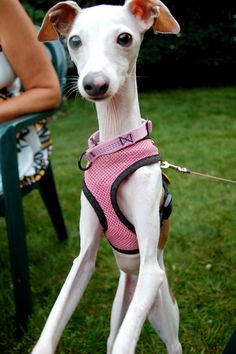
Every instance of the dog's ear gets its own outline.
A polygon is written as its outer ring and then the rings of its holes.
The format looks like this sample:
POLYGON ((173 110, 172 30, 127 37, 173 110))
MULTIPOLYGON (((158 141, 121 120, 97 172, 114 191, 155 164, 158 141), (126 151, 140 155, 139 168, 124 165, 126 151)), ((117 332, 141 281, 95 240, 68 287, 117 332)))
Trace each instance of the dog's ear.
POLYGON ((178 23, 174 18, 167 7, 159 0, 126 0, 125 4, 130 9, 131 13, 142 21, 145 31, 152 26, 155 33, 159 33, 157 32, 164 33, 171 33, 176 34, 180 32, 180 27, 178 23))
POLYGON ((81 10, 77 3, 73 1, 63 1, 65 2, 60 2, 52 7, 47 13, 44 18, 42 25, 38 34, 38 41, 49 41, 58 39, 60 35, 64 36, 68 35, 74 20, 77 15, 81 10))

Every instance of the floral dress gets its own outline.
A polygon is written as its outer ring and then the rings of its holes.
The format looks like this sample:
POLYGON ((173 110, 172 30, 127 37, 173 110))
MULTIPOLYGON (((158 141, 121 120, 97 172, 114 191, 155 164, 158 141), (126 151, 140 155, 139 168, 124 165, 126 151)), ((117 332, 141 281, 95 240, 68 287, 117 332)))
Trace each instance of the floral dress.
MULTIPOLYGON (((49 158, 52 147, 51 135, 47 127, 47 120, 45 119, 35 124, 23 129, 17 134, 16 139, 18 158, 18 163, 19 177, 21 188, 32 184, 39 180, 44 174, 49 162, 49 158)), ((6 100, 11 99, 11 98, 20 94, 20 83, 19 78, 16 77, 0 46, 0 104, 6 100)), ((0 195, 2 192, 2 185, 1 172, 0 175, 0 195)))

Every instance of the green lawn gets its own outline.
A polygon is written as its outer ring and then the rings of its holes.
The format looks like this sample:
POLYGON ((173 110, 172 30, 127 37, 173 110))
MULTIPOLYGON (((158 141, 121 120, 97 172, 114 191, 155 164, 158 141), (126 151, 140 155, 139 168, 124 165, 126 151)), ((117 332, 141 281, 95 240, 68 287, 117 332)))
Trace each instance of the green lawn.
MULTIPOLYGON (((236 323, 236 216, 235 212, 236 200, 236 185, 169 171, 174 204, 171 233, 165 255, 166 265, 172 289, 178 301, 181 315, 180 338, 183 345, 184 353, 209 354, 221 354, 224 347, 236 323)), ((54 144, 52 161, 60 198, 69 234, 69 240, 62 244, 58 243, 46 211, 39 196, 36 191, 24 198, 24 206, 30 262, 30 268, 33 298, 33 312, 29 322, 28 332, 20 339, 14 338, 14 307, 8 259, 7 239, 4 219, 0 220, 0 267, 0 353, 29 353, 41 332, 43 325, 70 268, 73 260, 79 254, 79 234, 78 227, 82 174, 77 167, 78 155, 85 149, 87 138, 97 127, 95 107, 79 98, 67 100, 63 109, 50 123, 54 144)), ((152 119, 154 127, 153 137, 162 152, 163 158, 171 162, 185 166, 192 170, 229 178, 236 179, 236 88, 216 88, 168 91, 141 94, 140 99, 143 117, 152 119)), ((111 307, 116 288, 118 273, 110 248, 103 238, 97 260, 97 269, 77 310, 66 328, 57 351, 58 354, 73 353, 94 354, 106 352, 106 339, 109 333, 109 323, 111 307)), ((147 322, 142 332, 136 353, 141 354, 165 353, 164 346, 147 322)))

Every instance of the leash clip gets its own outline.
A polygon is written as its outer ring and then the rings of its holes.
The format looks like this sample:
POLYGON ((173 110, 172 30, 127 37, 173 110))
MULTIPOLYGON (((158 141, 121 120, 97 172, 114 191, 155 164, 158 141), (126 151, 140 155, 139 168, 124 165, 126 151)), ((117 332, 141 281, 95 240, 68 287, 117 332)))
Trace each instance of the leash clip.
POLYGON ((221 177, 213 176, 208 174, 192 171, 184 167, 177 166, 170 163, 166 161, 162 161, 160 166, 162 170, 163 169, 166 169, 171 168, 179 172, 190 174, 202 177, 210 178, 216 180, 225 182, 229 183, 233 183, 236 184, 236 180, 223 178, 221 177))
MULTIPOLYGON (((85 151, 83 152, 82 152, 79 158, 78 162, 78 166, 81 171, 85 171, 89 169, 92 165, 92 162, 90 161, 85 168, 84 166, 83 168, 82 164, 82 160, 85 156, 86 155, 86 151, 85 151)), ((88 160, 87 161, 88 163, 88 160)))
POLYGON ((184 173, 191 173, 191 171, 184 167, 182 167, 175 165, 172 164, 167 161, 162 161, 161 164, 161 168, 166 169, 171 168, 179 172, 184 173))

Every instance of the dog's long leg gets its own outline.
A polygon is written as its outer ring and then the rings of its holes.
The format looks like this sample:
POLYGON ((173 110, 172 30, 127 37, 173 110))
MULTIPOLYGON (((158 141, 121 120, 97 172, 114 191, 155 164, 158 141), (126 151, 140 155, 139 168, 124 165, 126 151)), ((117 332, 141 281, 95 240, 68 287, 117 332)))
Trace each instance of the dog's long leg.
POLYGON ((122 270, 120 273, 120 277, 118 286, 115 298, 113 303, 112 310, 110 325, 110 334, 107 343, 107 354, 111 354, 113 345, 115 339, 121 324, 126 313, 133 296, 137 281, 137 275, 131 275, 124 273, 122 270))
POLYGON ((129 354, 133 354, 144 322, 156 297, 159 288, 163 280, 164 272, 160 267, 157 260, 157 246, 159 238, 160 229, 159 212, 159 205, 161 197, 162 188, 161 180, 162 180, 159 166, 156 164, 151 166, 141 168, 130 177, 126 184, 131 192, 128 196, 133 196, 127 200, 132 211, 131 217, 137 233, 140 253, 140 266, 137 284, 134 295, 126 315, 121 326, 114 344, 112 354, 119 354, 124 353, 129 354))
POLYGON ((70 271, 58 297, 52 309, 41 336, 32 353, 35 354, 50 354, 54 353, 61 335, 67 323, 79 302, 95 268, 95 263, 100 237, 102 230, 96 214, 87 200, 82 193, 81 202, 80 235, 81 241, 80 245, 81 249, 79 256, 74 260, 73 265, 70 271))
MULTIPOLYGON (((168 283, 167 276, 165 275, 163 282, 158 292, 158 295, 150 311, 148 318, 151 324, 166 345, 169 354, 182 354, 182 348, 178 338, 179 322, 179 312, 177 303, 170 291, 168 283)), ((165 270, 163 259, 163 251, 161 251, 159 258, 159 263, 162 269, 165 270)))

